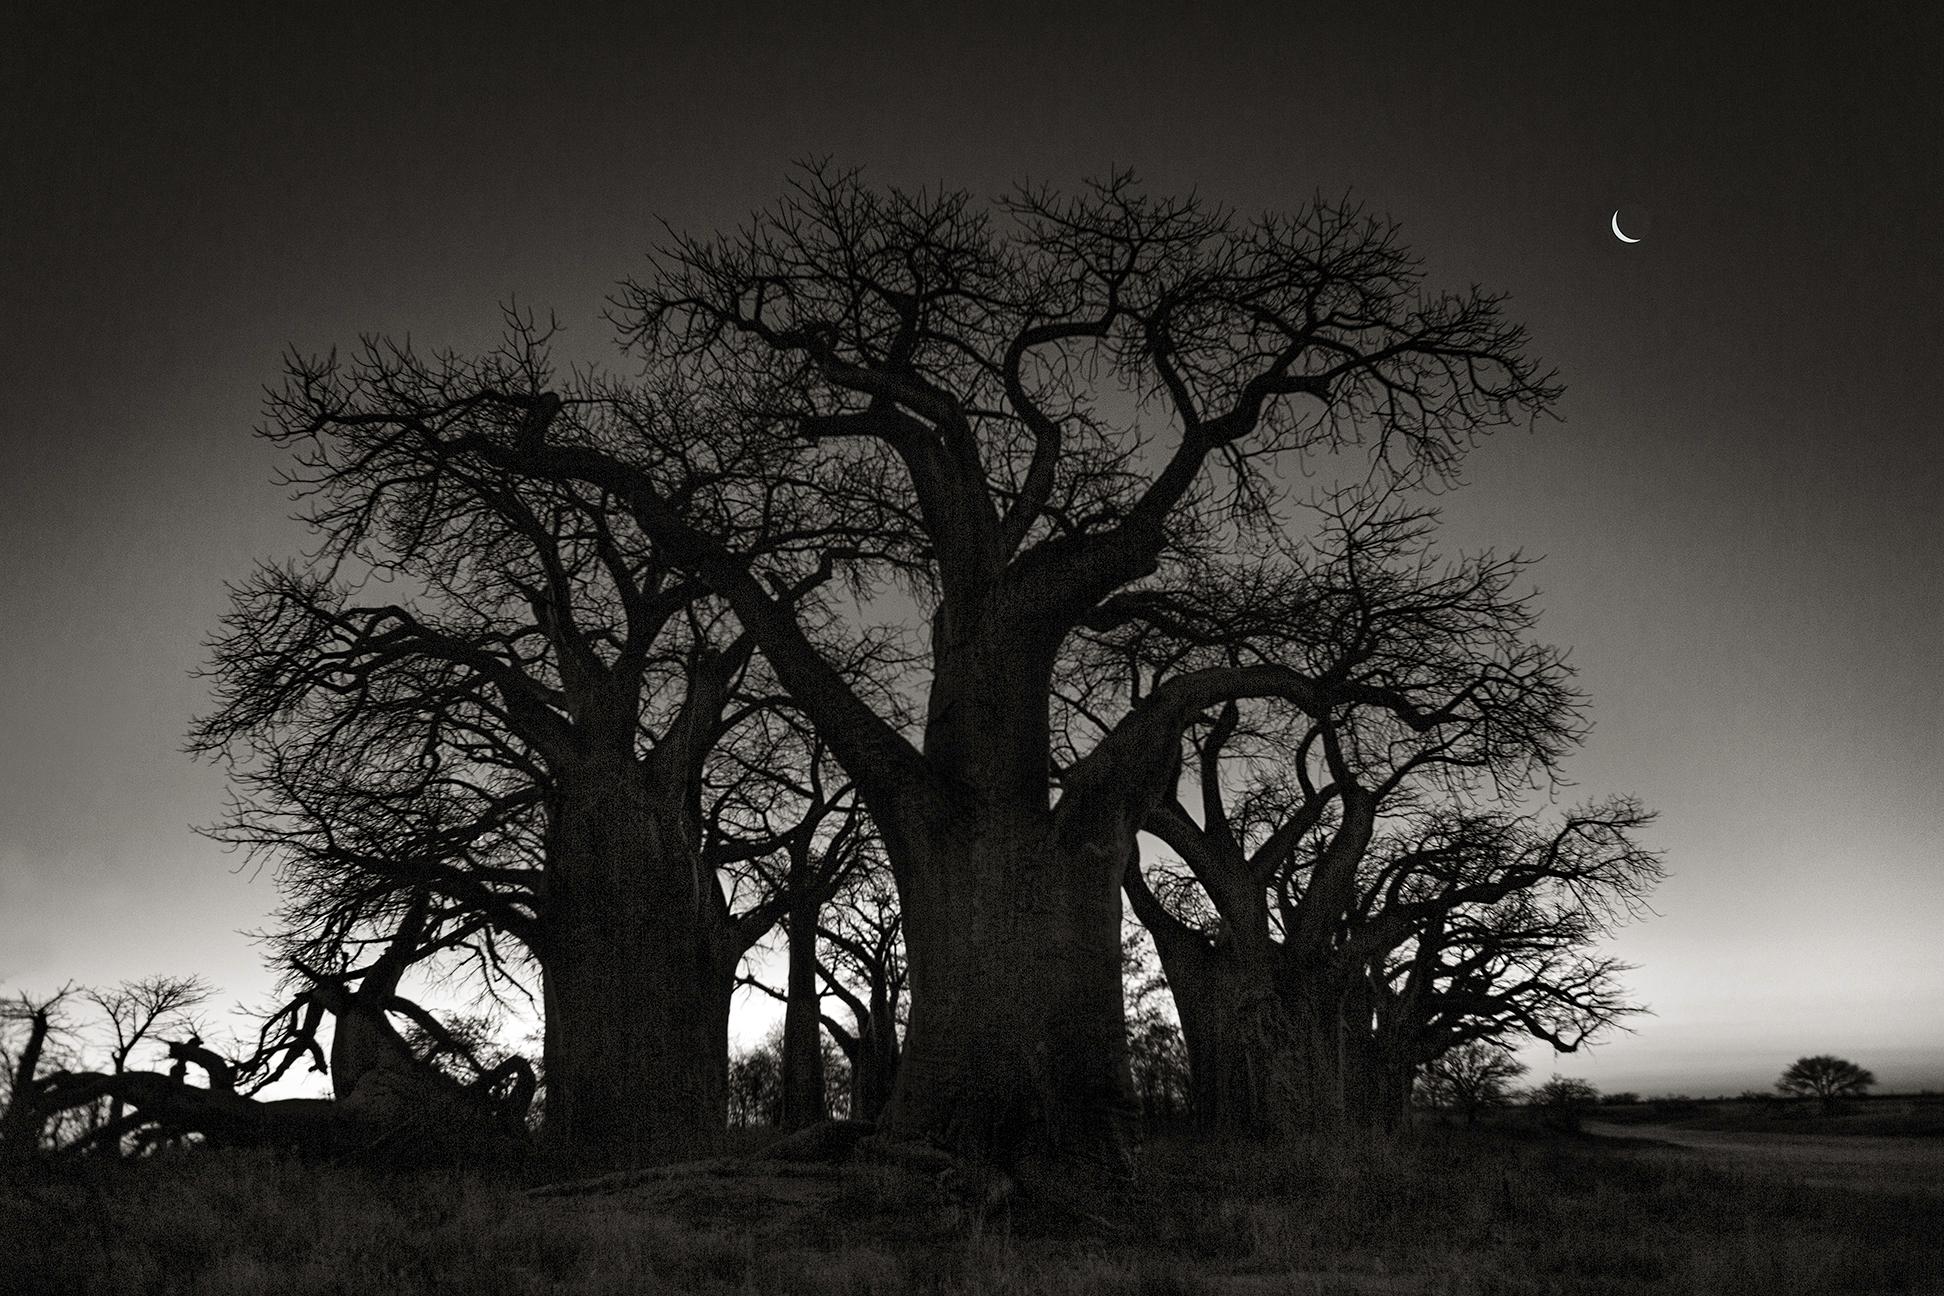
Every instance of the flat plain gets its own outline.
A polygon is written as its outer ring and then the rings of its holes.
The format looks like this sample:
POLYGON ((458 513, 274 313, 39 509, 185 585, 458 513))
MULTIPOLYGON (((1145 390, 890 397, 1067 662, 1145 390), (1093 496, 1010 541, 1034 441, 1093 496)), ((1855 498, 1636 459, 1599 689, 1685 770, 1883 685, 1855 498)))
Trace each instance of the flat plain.
POLYGON ((788 1164, 745 1153, 616 1188, 559 1196, 533 1196, 534 1170, 403 1172, 308 1163, 257 1153, 188 1151, 142 1164, 41 1168, 0 1181, 0 1227, 10 1265, 0 1290, 30 1294, 179 1292, 207 1296, 253 1293, 897 1293, 1409 1293, 1490 1296, 1944 1292, 1944 1140, 1922 1137, 1697 1131, 1650 1119, 1569 1134, 1513 1118, 1472 1131, 1426 1123, 1396 1143, 1310 1143, 1278 1150, 1182 1137, 1152 1138, 1132 1186, 1022 1176, 1020 1190, 998 1204, 936 1177, 886 1163, 788 1164))

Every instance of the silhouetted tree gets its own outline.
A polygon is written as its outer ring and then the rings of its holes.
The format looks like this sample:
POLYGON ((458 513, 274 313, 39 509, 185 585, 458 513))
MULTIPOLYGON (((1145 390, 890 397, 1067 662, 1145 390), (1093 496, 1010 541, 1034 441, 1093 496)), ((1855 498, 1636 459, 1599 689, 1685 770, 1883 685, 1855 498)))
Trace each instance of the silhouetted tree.
POLYGON ((62 1053, 69 1026, 64 1014, 74 988, 70 985, 50 995, 37 996, 22 992, 0 1004, 0 1083, 6 1087, 0 1094, 0 1159, 24 1159, 42 1150, 50 1114, 41 1103, 43 1066, 62 1053))
POLYGON ((1417 1094, 1425 1105, 1460 1112, 1467 1126, 1474 1125, 1480 1111, 1508 1102, 1512 1084, 1528 1070, 1501 1041, 1474 1040, 1452 1047, 1424 1063, 1416 1077, 1417 1094))
MULTIPOLYGON (((1522 564, 1486 556, 1439 566, 1429 552, 1429 517, 1346 495, 1332 502, 1324 538, 1310 553, 1275 567, 1212 572, 1193 596, 1145 597, 1147 617, 1132 628, 1105 628, 1093 651, 1093 675, 1107 676, 1118 660, 1131 687, 1149 694, 1214 657, 1287 662, 1311 677, 1333 681, 1342 701, 1314 711, 1273 702, 1217 706, 1188 733, 1185 784, 1151 810, 1145 825, 1171 854, 1123 879, 1135 914, 1153 933, 1177 1000, 1195 1069, 1198 1118, 1204 1126, 1282 1131, 1333 1126, 1345 1119, 1390 1123, 1409 1097, 1408 1068, 1387 1065, 1376 1053, 1371 968, 1452 905, 1497 901, 1552 874, 1531 868, 1473 871, 1461 889, 1435 898, 1394 871, 1371 888, 1373 855, 1426 799, 1461 799, 1548 779, 1579 733, 1577 701, 1558 653, 1531 640, 1532 608, 1509 592, 1522 564), (1436 723, 1402 722, 1393 701, 1401 697, 1436 723)), ((1077 708, 1097 707, 1091 689, 1077 708)))
POLYGON ((781 1049, 779 1040, 774 1048, 767 1043, 735 1052, 730 1058, 728 1074, 728 1121, 731 1128, 742 1129, 780 1125, 782 1116, 781 1049))
POLYGON ((858 870, 872 866, 873 840, 865 813, 852 788, 827 756, 822 742, 784 710, 768 710, 758 716, 772 731, 762 743, 743 742, 720 763, 731 770, 726 786, 712 800, 712 820, 720 826, 734 820, 743 834, 723 830, 710 857, 725 860, 745 856, 769 904, 780 910, 787 955, 785 989, 779 992, 751 975, 738 980, 785 1003, 781 1053, 781 1126, 794 1130, 827 1117, 819 936, 824 908, 858 870))
POLYGON ((1619 977, 1631 968, 1596 948, 1618 921, 1634 915, 1662 874, 1658 858, 1636 841, 1651 816, 1631 798, 1611 798, 1572 810, 1555 826, 1528 816, 1477 811, 1435 813, 1375 851, 1350 928, 1346 951, 1364 964, 1364 975, 1348 998, 1355 1038, 1365 1045, 1358 1069, 1363 1120, 1388 1127, 1401 1118, 1415 1071, 1450 1049, 1475 1041, 1538 1040, 1565 1054, 1643 1010, 1628 999, 1619 977))
POLYGON ((1179 1022, 1169 1010, 1170 1000, 1165 974, 1157 965, 1149 943, 1137 930, 1123 939, 1123 971, 1127 997, 1127 1024, 1131 1070, 1144 1126, 1150 1131, 1172 1127, 1192 1111, 1189 1059, 1179 1022))
MULTIPOLYGON (((1050 685, 1062 643, 1119 591, 1192 581, 1189 560, 1274 529, 1275 463, 1395 479, 1447 473, 1478 434, 1543 413, 1557 394, 1489 294, 1430 295, 1390 225, 1322 201, 1294 216, 1243 220, 1199 201, 1149 199, 1124 175, 1069 197, 1035 189, 984 209, 959 193, 874 192, 850 174, 812 167, 783 202, 722 238, 677 241, 620 298, 622 333, 646 367, 644 383, 556 385, 540 366, 430 367, 402 350, 374 352, 372 371, 351 381, 330 362, 303 366, 289 389, 289 434, 346 436, 358 463, 438 458, 459 475, 510 473, 602 492, 624 507, 656 553, 722 597, 855 782, 880 831, 900 892, 912 977, 911 1022, 886 1132, 1004 1159, 1028 1144, 1121 1163, 1131 1099, 1119 980, 1118 887, 1146 814, 1166 793, 1180 728, 1229 697, 1278 696, 1320 715, 1349 700, 1339 683, 1274 663, 1215 667, 1169 680, 1064 770, 1051 803, 1050 685), (896 575, 931 624, 924 732, 916 741, 842 677, 796 594, 805 568, 836 563, 864 582, 896 575), (812 503, 787 549, 752 546, 738 511, 696 506, 709 493, 754 509, 777 491, 812 503), (677 466, 761 460, 767 483, 744 491, 680 477, 677 466)), ((1421 726, 1436 722, 1406 699, 1365 684, 1356 697, 1421 726)))
POLYGON ((854 1119, 877 1120, 892 1095, 900 1056, 907 973, 897 898, 888 873, 880 864, 855 872, 827 910, 821 931, 823 955, 819 971, 824 991, 844 1005, 850 1020, 848 1025, 826 1014, 822 1024, 847 1061, 851 1085, 848 1108, 854 1119))
MULTIPOLYGON (((786 1027, 780 1022, 760 1042, 732 1053, 729 1068, 729 1123, 732 1128, 792 1128, 786 1113, 785 1073, 786 1027)), ((819 1045, 822 1061, 815 1074, 827 1085, 815 1108, 826 1116, 849 1117, 852 1083, 847 1060, 831 1041, 823 1040, 819 1045)))
POLYGON ((1585 1113, 1595 1107, 1599 1099, 1598 1088, 1586 1080, 1554 1074, 1548 1081, 1533 1090, 1528 1097, 1528 1103, 1539 1109, 1546 1124, 1554 1128, 1567 1131, 1578 1131, 1585 1113))
POLYGON ((251 1057, 235 1060, 204 1043, 185 1015, 203 990, 193 979, 152 978, 84 996, 104 1014, 106 1069, 85 1069, 91 1051, 77 1046, 54 1050, 51 1041, 80 1039, 82 1029, 60 1016, 70 994, 39 1001, 18 1000, 9 1018, 26 1026, 23 1045, 11 1059, 9 1100, 0 1124, 4 1154, 109 1152, 197 1135, 216 1145, 264 1146, 327 1154, 386 1151, 395 1158, 451 1157, 519 1141, 534 1077, 521 1058, 486 1067, 430 1013, 397 994, 398 977, 423 956, 433 933, 424 897, 409 908, 385 950, 370 964, 334 977, 318 974, 312 988, 266 1024, 262 1045, 251 1057), (332 1074, 334 1097, 259 1101, 253 1095, 306 1055, 332 1074), (445 1053, 466 1055, 474 1073, 465 1080, 436 1066, 392 1024, 394 1014, 417 1024, 445 1053), (128 1066, 138 1044, 158 1041, 172 1064, 167 1073, 128 1066), (327 1014, 334 1022, 327 1066, 318 1031, 327 1014), (160 1039, 164 1026, 174 1026, 178 1038, 160 1039), (191 1083, 190 1068, 200 1071, 203 1084, 191 1083))
MULTIPOLYGON (((166 1033, 195 1034, 192 1012, 210 997, 211 988, 198 977, 153 976, 124 982, 109 990, 88 990, 83 993, 102 1015, 108 1037, 106 1048, 111 1074, 123 1074, 137 1049, 166 1033)), ((110 1099, 106 1114, 109 1126, 119 1128, 125 1123, 125 1103, 118 1097, 110 1099)), ((118 1153, 119 1139, 110 1139, 105 1145, 118 1153)))
MULTIPOLYGON (((269 437, 294 449, 321 548, 304 569, 266 568, 241 589, 214 655, 219 708, 197 725, 195 748, 237 759, 238 808, 214 834, 280 861, 287 894, 286 923, 301 948, 326 957, 418 888, 436 897, 433 921, 465 928, 478 966, 490 979, 537 964, 545 1019, 546 1136, 589 1161, 637 1162, 704 1151, 721 1135, 730 992, 740 956, 784 911, 772 897, 733 913, 718 881, 700 790, 717 749, 760 731, 766 685, 750 685, 750 643, 715 600, 594 489, 457 464, 406 439, 374 448, 351 409, 365 401, 434 401, 453 390, 544 385, 543 340, 519 319, 506 352, 469 363, 371 346, 355 365, 293 363, 290 385, 273 400, 269 437), (361 601, 362 590, 379 575, 407 587, 391 601, 361 601)), ((773 500, 720 525, 760 547, 780 508, 773 500)), ((785 606, 813 601, 827 565, 773 591, 785 606)), ((706 494, 721 457, 683 469, 675 487, 706 494)), ((870 646, 832 651, 842 677, 870 646)))
POLYGON ((1832 1110, 1841 1097, 1863 1093, 1877 1082, 1871 1072, 1847 1060, 1831 1055, 1815 1055, 1800 1058, 1786 1068, 1776 1083, 1776 1089, 1785 1094, 1818 1098, 1825 1111, 1832 1110))

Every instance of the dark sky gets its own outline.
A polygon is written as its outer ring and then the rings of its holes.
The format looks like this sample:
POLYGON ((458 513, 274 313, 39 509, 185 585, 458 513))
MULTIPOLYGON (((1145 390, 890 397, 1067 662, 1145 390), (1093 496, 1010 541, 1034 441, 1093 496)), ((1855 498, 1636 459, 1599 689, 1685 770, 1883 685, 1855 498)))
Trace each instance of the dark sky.
POLYGON ((574 351, 608 354, 600 299, 658 237, 657 217, 691 230, 735 220, 775 197, 792 160, 827 154, 883 182, 1000 190, 1021 179, 1070 183, 1116 166, 1253 211, 1349 190, 1400 219, 1437 283, 1503 288, 1569 386, 1561 422, 1489 444, 1446 507, 1453 541, 1541 553, 1546 633, 1574 649, 1599 727, 1573 771, 1584 792, 1636 791, 1664 812, 1654 836, 1674 872, 1651 920, 1619 943, 1657 1017, 1592 1058, 1559 1064, 1608 1088, 1739 1090, 1808 1051, 1853 1054, 1891 1085, 1944 1084, 1944 814, 1941 448, 1933 387, 1944 368, 1944 167, 1934 60, 1944 29, 1930 5, 1880 6, 1793 22, 1782 8, 1284 5, 1086 6, 686 6, 216 7, 17 6, 0 53, 0 415, 0 988, 199 969, 242 997, 266 984, 239 929, 262 924, 273 894, 185 828, 221 812, 221 778, 177 753, 204 686, 189 675, 224 604, 222 582, 302 541, 251 428, 285 346, 320 351, 375 330, 465 348, 491 339, 504 300, 557 310, 574 351), (1607 230, 1616 207, 1642 243, 1622 246, 1607 230))

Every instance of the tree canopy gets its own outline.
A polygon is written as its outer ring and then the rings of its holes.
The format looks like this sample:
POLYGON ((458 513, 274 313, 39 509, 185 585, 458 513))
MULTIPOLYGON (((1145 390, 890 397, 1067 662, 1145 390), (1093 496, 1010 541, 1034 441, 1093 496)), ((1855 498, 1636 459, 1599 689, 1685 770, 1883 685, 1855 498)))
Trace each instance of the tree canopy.
POLYGON ((1861 1094, 1877 1083, 1870 1071, 1850 1061, 1833 1055, 1823 1054, 1799 1058, 1785 1069, 1776 1082, 1776 1088, 1784 1094, 1818 1098, 1826 1107, 1842 1097, 1861 1094))

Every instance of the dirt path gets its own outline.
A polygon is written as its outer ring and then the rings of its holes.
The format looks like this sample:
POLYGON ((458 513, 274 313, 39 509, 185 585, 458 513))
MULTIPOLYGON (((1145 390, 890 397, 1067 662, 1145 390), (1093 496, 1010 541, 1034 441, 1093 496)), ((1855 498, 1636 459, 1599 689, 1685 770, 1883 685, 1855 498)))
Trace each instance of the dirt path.
POLYGON ((1585 1122, 1585 1131, 1602 1137, 1646 1142, 1701 1152, 1712 1159, 1757 1172, 1787 1173, 1815 1181, 1851 1183, 1898 1183, 1944 1191, 1944 1139, 1881 1136, 1730 1132, 1685 1129, 1670 1125, 1585 1122))

